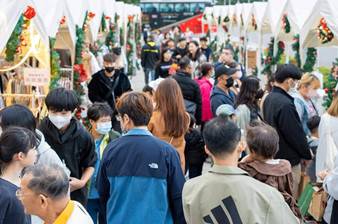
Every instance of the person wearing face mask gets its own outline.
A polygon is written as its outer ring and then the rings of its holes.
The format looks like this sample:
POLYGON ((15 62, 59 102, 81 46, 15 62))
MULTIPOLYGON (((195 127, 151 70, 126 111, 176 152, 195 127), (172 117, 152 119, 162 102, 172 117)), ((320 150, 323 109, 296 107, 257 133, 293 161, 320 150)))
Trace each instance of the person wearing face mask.
POLYGON ((48 117, 45 117, 41 122, 39 129, 43 134, 47 143, 51 146, 70 171, 70 185, 71 199, 79 202, 85 206, 87 201, 87 190, 86 185, 93 174, 96 161, 95 145, 93 139, 80 122, 73 118, 73 114, 75 110, 79 105, 79 101, 74 91, 62 88, 58 88, 49 92, 45 100, 48 111, 48 117))
POLYGON ((115 106, 116 99, 121 96, 125 92, 132 90, 130 82, 127 76, 123 72, 123 70, 117 68, 118 56, 112 53, 104 55, 104 69, 100 71, 93 75, 92 79, 88 85, 88 97, 92 103, 99 102, 107 102, 113 111, 112 123, 114 130, 120 131, 120 126, 118 121, 116 120, 115 115, 116 115, 115 106))
POLYGON ((312 155, 307 143, 307 139, 301 122, 294 103, 294 99, 288 92, 296 86, 296 82, 301 79, 302 74, 299 68, 291 64, 279 65, 275 74, 275 79, 274 86, 270 94, 266 98, 263 105, 263 113, 265 121, 276 129, 279 135, 279 150, 274 158, 287 160, 291 163, 293 178, 293 195, 297 200, 301 173, 301 166, 300 164, 301 160, 312 160, 312 155))
POLYGON ((320 87, 320 81, 315 75, 306 73, 302 77, 297 87, 297 91, 291 95, 295 98, 295 105, 302 124, 304 131, 308 137, 309 136, 311 135, 310 131, 307 126, 308 119, 314 116, 319 115, 318 110, 315 105, 315 103, 311 100, 316 97, 317 97, 317 91, 320 87))
POLYGON ((121 129, 125 132, 123 136, 115 140, 108 145, 102 159, 97 184, 101 202, 102 215, 107 219, 104 223, 122 223, 139 223, 185 223, 184 218, 182 204, 182 190, 185 180, 182 171, 178 152, 169 144, 153 136, 147 128, 153 112, 153 104, 151 99, 144 93, 132 92, 128 92, 121 97, 117 104, 117 108, 121 122, 121 129))
POLYGON ((234 84, 234 80, 232 76, 233 75, 237 72, 237 70, 224 65, 219 65, 215 70, 215 79, 217 84, 215 86, 212 91, 210 99, 211 103, 211 109, 214 116, 215 118, 216 116, 216 111, 219 106, 223 104, 228 104, 234 107, 235 101, 235 96, 234 92, 230 89, 233 85, 234 84))
POLYGON ((95 224, 96 224, 98 219, 101 224, 102 223, 103 217, 99 211, 100 206, 99 195, 96 186, 98 172, 100 163, 105 149, 108 144, 113 140, 121 136, 120 134, 112 129, 111 119, 112 113, 110 106, 106 103, 95 103, 88 108, 87 117, 90 122, 90 132, 95 142, 95 147, 97 158, 98 158, 95 165, 95 170, 93 175, 89 183, 88 188, 88 200, 87 209, 95 224))

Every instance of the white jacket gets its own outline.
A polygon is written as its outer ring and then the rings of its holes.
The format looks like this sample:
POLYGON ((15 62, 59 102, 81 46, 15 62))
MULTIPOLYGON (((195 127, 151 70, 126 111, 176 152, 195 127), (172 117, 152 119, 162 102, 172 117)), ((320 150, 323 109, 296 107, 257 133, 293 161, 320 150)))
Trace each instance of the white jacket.
POLYGON ((335 160, 338 153, 338 117, 334 117, 326 113, 321 117, 321 121, 319 127, 319 143, 316 156, 316 173, 325 170, 333 170, 335 166, 335 160))

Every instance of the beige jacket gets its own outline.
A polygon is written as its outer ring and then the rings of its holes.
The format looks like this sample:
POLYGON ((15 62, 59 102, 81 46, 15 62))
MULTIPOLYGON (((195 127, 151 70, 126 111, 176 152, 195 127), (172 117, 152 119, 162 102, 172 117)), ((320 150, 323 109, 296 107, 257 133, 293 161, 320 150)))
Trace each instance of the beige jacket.
POLYGON ((295 224, 299 222, 285 202, 281 194, 275 189, 248 176, 246 172, 237 167, 227 167, 214 165, 212 169, 206 174, 192 179, 186 182, 183 189, 183 206, 185 218, 188 223, 196 224, 201 223, 217 223, 254 224, 295 224))
MULTIPOLYGON (((167 142, 173 146, 178 152, 180 157, 181 165, 183 172, 185 169, 185 157, 184 153, 185 147, 186 142, 185 141, 184 135, 183 135, 179 137, 175 138, 166 134, 164 134, 165 130, 165 125, 163 119, 159 111, 154 111, 150 121, 148 125, 148 130, 155 136, 162 140, 167 142)), ((189 127, 189 121, 185 133, 186 133, 189 127)), ((188 114, 186 115, 190 122, 190 118, 188 114)))

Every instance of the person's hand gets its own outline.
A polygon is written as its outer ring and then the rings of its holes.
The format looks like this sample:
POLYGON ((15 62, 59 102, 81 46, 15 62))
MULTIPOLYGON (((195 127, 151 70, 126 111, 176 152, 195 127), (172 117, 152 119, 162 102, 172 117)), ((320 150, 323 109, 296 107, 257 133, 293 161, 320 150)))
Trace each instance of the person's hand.
POLYGON ((240 162, 243 162, 248 163, 254 161, 254 159, 252 155, 253 154, 249 154, 245 156, 240 162))
POLYGON ((322 180, 324 180, 330 173, 327 169, 325 170, 321 171, 316 175, 322 180))
POLYGON ((68 178, 70 179, 70 192, 71 192, 75 191, 84 187, 86 183, 83 181, 79 179, 72 177, 68 178))

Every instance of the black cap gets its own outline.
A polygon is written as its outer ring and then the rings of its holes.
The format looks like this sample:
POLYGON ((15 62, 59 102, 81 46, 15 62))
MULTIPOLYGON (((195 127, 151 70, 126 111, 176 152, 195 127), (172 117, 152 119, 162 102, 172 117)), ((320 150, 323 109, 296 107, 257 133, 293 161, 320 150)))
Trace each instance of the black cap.
POLYGON ((185 37, 180 37, 178 40, 178 42, 187 41, 185 37))
POLYGON ((234 74, 238 71, 238 69, 232 68, 228 67, 230 66, 224 65, 220 65, 215 68, 215 79, 216 79, 221 76, 224 75, 230 76, 234 74))
POLYGON ((278 66, 277 70, 275 74, 275 79, 278 83, 282 83, 287 79, 291 78, 293 79, 300 80, 302 76, 302 73, 300 69, 296 66, 292 64, 285 64, 278 66))

